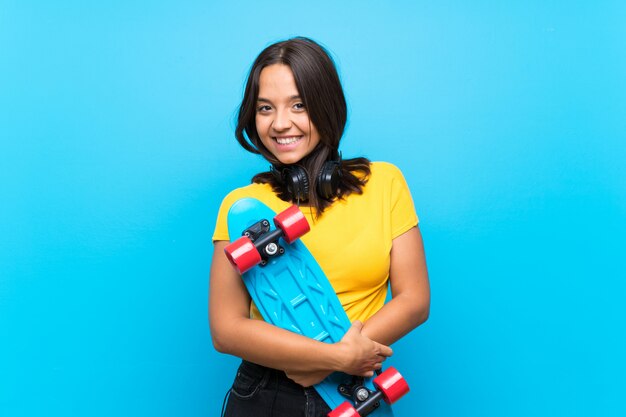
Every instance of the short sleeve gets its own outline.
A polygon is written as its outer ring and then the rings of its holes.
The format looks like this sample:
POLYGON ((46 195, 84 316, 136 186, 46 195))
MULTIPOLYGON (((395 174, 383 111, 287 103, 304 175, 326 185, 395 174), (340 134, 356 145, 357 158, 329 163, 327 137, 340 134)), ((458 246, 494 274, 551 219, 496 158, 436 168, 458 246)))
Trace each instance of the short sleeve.
POLYGON ((418 224, 418 219, 411 194, 405 179, 401 171, 396 167, 392 165, 391 192, 391 225, 392 239, 396 238, 418 224))
POLYGON ((214 241, 226 241, 230 240, 228 232, 227 218, 229 209, 235 201, 234 193, 232 192, 223 199, 223 200, 220 206, 217 217, 214 233, 212 239, 214 241))

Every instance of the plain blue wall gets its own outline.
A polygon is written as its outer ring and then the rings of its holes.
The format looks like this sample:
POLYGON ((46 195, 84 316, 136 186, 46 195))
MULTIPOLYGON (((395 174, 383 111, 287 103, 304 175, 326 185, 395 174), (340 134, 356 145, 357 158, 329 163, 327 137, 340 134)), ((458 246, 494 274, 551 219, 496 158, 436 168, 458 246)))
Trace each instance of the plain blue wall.
POLYGON ((391 161, 402 168, 412 190, 426 244, 433 291, 431 320, 396 345, 393 363, 405 374, 413 390, 396 408, 399 416, 626 416, 626 306, 626 173, 626 7, 623 2, 392 2, 371 1, 259 2, 162 1, 58 2, 1 0, 0 11, 0 416, 217 416, 237 362, 212 350, 206 316, 212 230, 219 202, 228 190, 244 184, 267 164, 240 149, 233 139, 233 118, 251 60, 268 43, 294 35, 308 35, 328 46, 337 59, 352 114, 342 148, 344 155, 391 161))

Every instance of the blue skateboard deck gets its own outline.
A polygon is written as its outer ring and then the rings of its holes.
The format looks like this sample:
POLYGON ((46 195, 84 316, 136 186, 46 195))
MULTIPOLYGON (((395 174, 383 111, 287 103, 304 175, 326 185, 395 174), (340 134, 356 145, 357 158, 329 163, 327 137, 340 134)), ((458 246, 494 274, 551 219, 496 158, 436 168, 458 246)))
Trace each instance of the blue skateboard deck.
MULTIPOLYGON (((333 288, 313 256, 299 239, 289 244, 280 237, 279 244, 284 250, 283 255, 269 258, 264 266, 256 266, 243 273, 242 278, 251 297, 266 321, 281 328, 327 343, 338 343, 350 327, 351 323, 340 302, 333 288)), ((244 198, 234 203, 229 211, 227 220, 229 235, 232 243, 246 230, 263 219, 271 221, 277 214, 260 201, 250 198, 244 198)), ((350 383, 353 377, 336 371, 314 387, 330 408, 334 409, 347 400, 337 389, 342 384, 350 383)), ((381 417, 393 416, 391 407, 383 400, 374 415, 381 417)), ((371 378, 366 378, 364 386, 375 391, 371 378)))

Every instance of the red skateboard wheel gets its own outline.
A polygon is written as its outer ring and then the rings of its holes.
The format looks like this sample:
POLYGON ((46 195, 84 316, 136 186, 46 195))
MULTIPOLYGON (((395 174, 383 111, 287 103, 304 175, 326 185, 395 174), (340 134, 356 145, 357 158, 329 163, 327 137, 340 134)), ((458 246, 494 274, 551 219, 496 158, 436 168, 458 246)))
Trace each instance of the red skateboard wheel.
POLYGON ((394 367, 389 367, 372 381, 374 385, 383 394, 385 401, 389 404, 393 404, 404 395, 409 392, 409 387, 406 381, 398 371, 394 367))
POLYGON ((360 415, 352 405, 348 402, 344 402, 329 413, 328 412, 327 417, 360 417, 360 415))
POLYGON ((242 274, 262 261, 261 256, 251 240, 247 237, 243 236, 225 247, 224 252, 231 263, 241 275, 242 274))
POLYGON ((282 230, 286 242, 290 244, 310 230, 309 224, 304 215, 296 205, 293 205, 275 216, 274 221, 275 225, 282 230))

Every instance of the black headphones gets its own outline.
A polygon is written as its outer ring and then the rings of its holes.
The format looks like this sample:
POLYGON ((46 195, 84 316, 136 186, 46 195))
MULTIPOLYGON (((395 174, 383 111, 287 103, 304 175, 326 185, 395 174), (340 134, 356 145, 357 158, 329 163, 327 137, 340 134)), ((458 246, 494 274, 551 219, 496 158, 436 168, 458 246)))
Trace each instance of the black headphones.
MULTIPOLYGON (((308 174, 304 167, 297 165, 288 165, 279 170, 272 166, 271 172, 286 188, 287 192, 291 195, 294 200, 300 201, 304 201, 308 200, 310 183, 308 174)), ((339 155, 338 159, 326 161, 317 175, 317 182, 316 189, 318 194, 322 199, 329 200, 336 196, 337 189, 341 178, 341 156, 339 155)))

